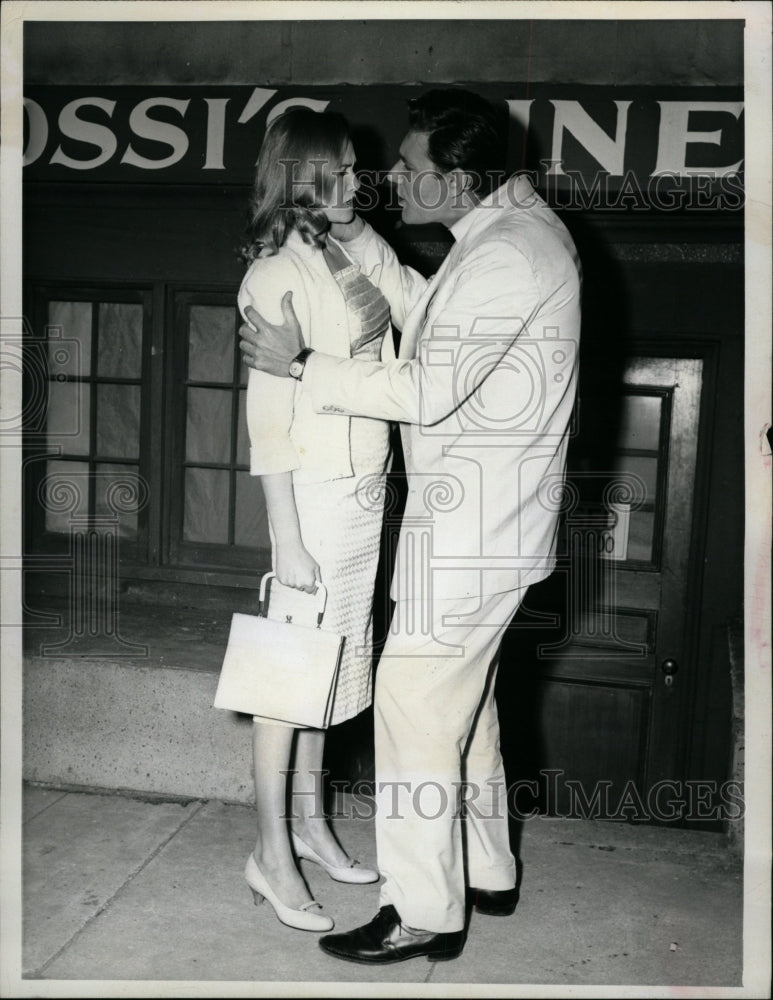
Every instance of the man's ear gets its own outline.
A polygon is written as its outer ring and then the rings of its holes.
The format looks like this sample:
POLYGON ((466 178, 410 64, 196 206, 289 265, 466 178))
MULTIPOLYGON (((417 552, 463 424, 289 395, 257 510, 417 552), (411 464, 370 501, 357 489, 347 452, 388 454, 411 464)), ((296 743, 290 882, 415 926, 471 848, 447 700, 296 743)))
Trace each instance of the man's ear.
POLYGON ((466 172, 459 168, 455 168, 448 173, 449 183, 453 191, 457 196, 465 192, 472 193, 474 186, 474 178, 470 173, 466 172))

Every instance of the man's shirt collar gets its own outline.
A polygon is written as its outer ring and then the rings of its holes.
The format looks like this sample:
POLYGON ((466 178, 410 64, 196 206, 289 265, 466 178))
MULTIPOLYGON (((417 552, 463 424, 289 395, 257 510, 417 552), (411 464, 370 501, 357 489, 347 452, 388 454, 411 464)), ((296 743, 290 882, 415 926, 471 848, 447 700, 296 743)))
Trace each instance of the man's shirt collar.
POLYGON ((484 198, 473 208, 451 226, 450 231, 458 243, 471 229, 479 224, 485 224, 485 220, 507 208, 525 208, 533 206, 539 198, 528 176, 524 174, 516 174, 484 198))

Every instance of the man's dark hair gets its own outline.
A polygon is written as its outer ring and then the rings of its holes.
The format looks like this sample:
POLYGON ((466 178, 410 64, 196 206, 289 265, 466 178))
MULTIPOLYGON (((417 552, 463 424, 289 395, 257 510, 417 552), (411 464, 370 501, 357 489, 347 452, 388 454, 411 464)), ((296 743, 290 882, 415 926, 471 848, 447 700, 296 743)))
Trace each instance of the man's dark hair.
POLYGON ((432 89, 417 98, 409 100, 409 128, 413 131, 428 133, 428 151, 430 159, 443 173, 459 168, 473 177, 473 190, 481 198, 502 183, 505 173, 507 128, 502 116, 494 106, 478 94, 462 89, 432 89))

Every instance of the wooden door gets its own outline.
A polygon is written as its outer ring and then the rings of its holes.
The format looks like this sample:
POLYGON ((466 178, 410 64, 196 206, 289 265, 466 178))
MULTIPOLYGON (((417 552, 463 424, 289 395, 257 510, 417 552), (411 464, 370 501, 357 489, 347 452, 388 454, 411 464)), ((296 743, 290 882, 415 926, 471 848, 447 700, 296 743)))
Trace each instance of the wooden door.
POLYGON ((703 362, 698 358, 639 357, 628 362, 616 383, 604 391, 600 384, 582 396, 564 500, 564 528, 558 568, 550 579, 532 588, 505 640, 498 685, 503 746, 510 782, 518 784, 519 803, 537 803, 550 814, 672 821, 688 807, 681 782, 685 740, 689 723, 690 607, 689 567, 703 362))

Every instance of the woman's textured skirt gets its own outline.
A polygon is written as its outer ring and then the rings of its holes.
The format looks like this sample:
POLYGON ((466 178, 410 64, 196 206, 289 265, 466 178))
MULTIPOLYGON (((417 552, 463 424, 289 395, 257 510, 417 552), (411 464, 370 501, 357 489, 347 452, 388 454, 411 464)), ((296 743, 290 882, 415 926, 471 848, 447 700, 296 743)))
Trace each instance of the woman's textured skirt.
POLYGON ((380 550, 386 477, 382 473, 312 484, 294 485, 294 490, 303 544, 320 566, 321 578, 328 592, 322 628, 345 636, 331 724, 336 724, 355 717, 372 703, 372 604, 380 550))

